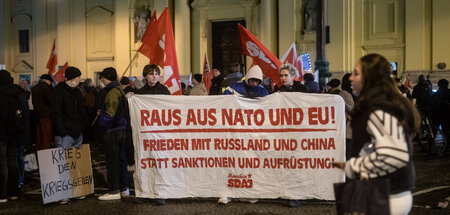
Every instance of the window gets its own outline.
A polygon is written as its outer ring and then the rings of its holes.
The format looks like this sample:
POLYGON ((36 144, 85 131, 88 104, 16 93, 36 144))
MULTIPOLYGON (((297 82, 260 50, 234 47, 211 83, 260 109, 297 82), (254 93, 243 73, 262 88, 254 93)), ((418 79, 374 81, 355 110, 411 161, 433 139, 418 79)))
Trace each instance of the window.
POLYGON ((19 47, 20 53, 29 53, 29 31, 27 30, 19 30, 19 47))

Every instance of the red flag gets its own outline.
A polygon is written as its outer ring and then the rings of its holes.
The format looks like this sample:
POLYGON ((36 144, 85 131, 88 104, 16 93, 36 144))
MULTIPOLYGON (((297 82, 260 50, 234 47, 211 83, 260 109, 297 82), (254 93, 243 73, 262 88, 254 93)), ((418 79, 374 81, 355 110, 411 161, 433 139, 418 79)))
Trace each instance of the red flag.
POLYGON ((255 37, 246 29, 242 25, 238 24, 240 34, 242 54, 252 57, 253 63, 261 67, 264 74, 270 78, 279 86, 281 86, 281 82, 280 77, 278 69, 281 65, 281 61, 276 57, 255 37))
POLYGON ((202 80, 206 87, 207 92, 209 95, 209 91, 212 84, 212 80, 213 76, 211 72, 211 71, 208 59, 207 58, 207 54, 205 53, 203 68, 203 73, 202 80))
POLYGON ((52 51, 46 66, 47 69, 48 67, 48 74, 51 74, 55 72, 55 67, 57 64, 57 59, 55 43, 55 39, 54 38, 52 49, 52 51))
POLYGON ((412 86, 410 82, 410 73, 408 73, 408 74, 405 81, 404 85, 408 88, 412 89, 412 86))
POLYGON ((295 42, 294 42, 285 53, 280 60, 280 61, 284 63, 282 64, 289 63, 292 65, 296 65, 295 64, 297 58, 297 54, 296 49, 295 42))
POLYGON ((145 41, 143 40, 148 37, 147 34, 149 34, 153 26, 156 22, 157 21, 156 14, 156 9, 153 13, 151 18, 148 23, 145 31, 141 39, 141 41, 145 41))
POLYGON ((67 61, 58 71, 53 77, 54 80, 58 82, 61 82, 65 80, 64 73, 65 75, 65 71, 69 66, 67 61))
POLYGON ((152 28, 145 38, 142 39, 142 44, 138 51, 140 52, 152 60, 153 63, 165 68, 164 69, 164 73, 163 84, 167 86, 172 94, 181 95, 182 93, 180 83, 179 73, 176 54, 173 32, 169 13, 167 6, 154 25, 152 25, 152 28))

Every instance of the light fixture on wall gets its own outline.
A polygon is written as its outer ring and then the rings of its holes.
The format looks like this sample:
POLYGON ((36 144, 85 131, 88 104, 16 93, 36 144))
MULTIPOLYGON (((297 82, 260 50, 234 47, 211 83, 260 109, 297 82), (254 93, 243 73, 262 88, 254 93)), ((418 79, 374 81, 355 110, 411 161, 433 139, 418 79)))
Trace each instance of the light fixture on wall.
POLYGON ((437 64, 437 68, 440 69, 445 69, 446 67, 446 63, 442 62, 441 62, 437 64))

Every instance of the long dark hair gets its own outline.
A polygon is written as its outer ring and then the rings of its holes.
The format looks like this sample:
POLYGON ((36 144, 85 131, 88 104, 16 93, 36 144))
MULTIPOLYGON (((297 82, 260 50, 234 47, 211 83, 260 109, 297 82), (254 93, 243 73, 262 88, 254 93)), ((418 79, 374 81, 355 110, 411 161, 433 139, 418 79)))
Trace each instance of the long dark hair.
POLYGON ((362 72, 362 88, 357 106, 369 107, 373 107, 378 105, 379 100, 373 98, 379 95, 370 92, 376 89, 382 92, 378 92, 384 95, 389 103, 390 108, 395 109, 399 121, 403 126, 407 126, 411 132, 416 132, 419 130, 420 122, 420 116, 415 106, 411 102, 411 101, 402 96, 396 86, 394 81, 391 77, 392 69, 391 64, 382 56, 378 54, 371 54, 364 56, 360 59, 360 63, 362 72))

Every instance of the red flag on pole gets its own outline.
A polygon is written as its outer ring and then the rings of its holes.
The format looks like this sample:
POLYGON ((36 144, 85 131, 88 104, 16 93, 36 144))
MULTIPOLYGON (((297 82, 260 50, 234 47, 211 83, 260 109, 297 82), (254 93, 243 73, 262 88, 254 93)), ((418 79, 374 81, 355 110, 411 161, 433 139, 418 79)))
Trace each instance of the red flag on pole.
POLYGON ((147 34, 149 34, 153 26, 156 22, 157 21, 156 14, 156 9, 153 13, 151 18, 148 23, 145 31, 141 39, 141 41, 144 41, 145 38, 148 38, 147 34))
POLYGON ((213 75, 212 75, 209 63, 206 52, 205 54, 203 68, 203 73, 202 80, 206 87, 207 92, 209 95, 209 91, 212 84, 212 81, 213 75))
POLYGON ((169 14, 167 6, 154 25, 152 25, 152 28, 149 33, 145 35, 146 37, 142 39, 142 44, 138 51, 140 52, 152 60, 153 63, 165 68, 164 69, 164 73, 163 84, 168 87, 171 94, 182 95, 176 53, 171 21, 169 14))
POLYGON ((295 62, 297 58, 297 54, 296 49, 295 42, 294 42, 285 53, 280 60, 284 64, 286 63, 290 63, 291 65, 295 65, 295 62))
POLYGON ((55 68, 57 64, 57 59, 55 43, 55 38, 53 42, 52 50, 51 54, 47 63, 46 68, 48 68, 48 74, 51 74, 55 72, 55 68))
POLYGON ((405 81, 404 85, 408 88, 412 89, 412 86, 410 82, 410 73, 408 73, 408 74, 405 81))
POLYGON ((270 78, 279 86, 281 86, 281 82, 279 73, 278 69, 281 65, 281 61, 276 57, 253 35, 246 29, 242 25, 238 24, 240 34, 242 54, 252 57, 253 61, 253 64, 260 66, 264 74, 270 78))
POLYGON ((54 80, 58 82, 61 82, 65 80, 64 73, 65 75, 65 71, 69 66, 67 61, 58 71, 53 77, 54 80))

